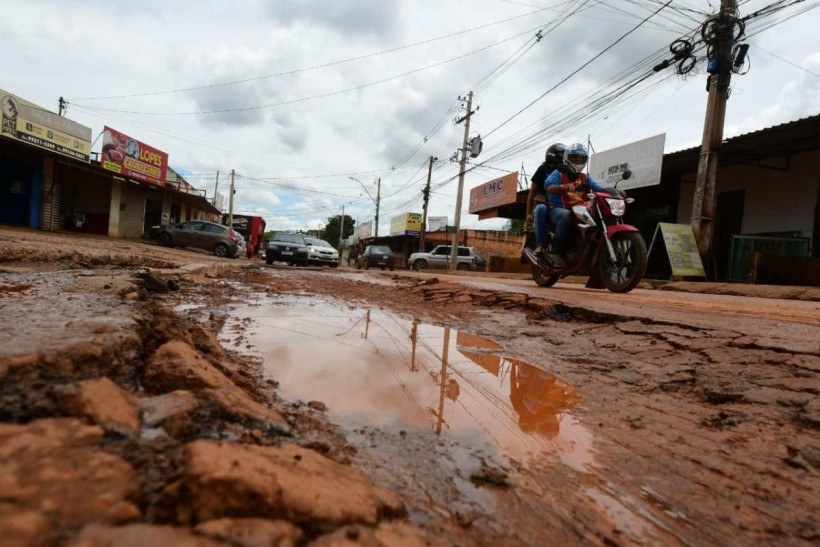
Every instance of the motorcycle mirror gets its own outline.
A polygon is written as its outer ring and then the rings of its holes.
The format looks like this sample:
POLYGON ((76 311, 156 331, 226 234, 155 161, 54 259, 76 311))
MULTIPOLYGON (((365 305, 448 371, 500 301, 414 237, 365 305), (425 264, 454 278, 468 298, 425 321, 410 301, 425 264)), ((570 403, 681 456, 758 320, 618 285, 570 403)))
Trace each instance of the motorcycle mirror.
POLYGON ((628 169, 626 169, 622 174, 622 179, 624 180, 629 179, 632 175, 632 171, 628 169))

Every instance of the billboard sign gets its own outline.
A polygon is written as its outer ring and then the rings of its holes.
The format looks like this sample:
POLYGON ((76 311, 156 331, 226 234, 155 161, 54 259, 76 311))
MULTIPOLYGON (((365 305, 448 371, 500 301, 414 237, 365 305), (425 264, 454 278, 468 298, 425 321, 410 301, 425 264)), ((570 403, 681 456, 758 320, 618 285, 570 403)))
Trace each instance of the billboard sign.
POLYGON ((618 183, 618 188, 625 190, 656 185, 660 184, 663 155, 665 143, 665 133, 619 147, 597 153, 591 156, 589 166, 589 173, 593 178, 604 186, 611 187, 618 183), (628 169, 632 171, 632 176, 626 180, 622 180, 622 172, 628 169))
POLYGON ((373 221, 362 223, 362 224, 358 226, 357 233, 357 237, 360 239, 366 239, 371 237, 373 225, 373 221))
POLYGON ((513 172, 502 177, 491 180, 473 188, 470 193, 469 213, 473 214, 516 202, 517 186, 519 176, 518 172, 513 172))
POLYGON ((91 129, 47 110, 6 91, 0 89, 0 100, 2 123, 0 134, 64 156, 86 162, 90 162, 91 137, 92 133, 91 129))
POLYGON ((403 213, 392 217, 391 219, 390 235, 418 235, 421 230, 421 225, 423 217, 421 213, 403 213))
POLYGON ((427 230, 431 232, 440 231, 445 231, 448 221, 448 216, 437 216, 435 217, 428 217, 428 226, 427 230))
POLYGON ((168 155, 139 141, 106 126, 104 129, 101 159, 101 164, 103 168, 133 179, 160 186, 165 186, 168 166, 168 155))

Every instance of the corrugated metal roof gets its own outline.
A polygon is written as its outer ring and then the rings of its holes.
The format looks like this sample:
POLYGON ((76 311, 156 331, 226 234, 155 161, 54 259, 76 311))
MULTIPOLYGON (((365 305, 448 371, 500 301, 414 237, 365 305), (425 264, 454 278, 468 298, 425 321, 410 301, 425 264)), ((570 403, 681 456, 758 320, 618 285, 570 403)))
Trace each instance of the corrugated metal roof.
MULTIPOLYGON (((815 122, 820 122, 820 114, 804 117, 799 119, 770 126, 744 133, 723 140, 724 144, 732 143, 738 140, 744 140, 758 136, 762 136, 774 131, 780 131, 795 128, 807 124, 815 122)), ((665 152, 664 157, 694 152, 700 150, 700 145, 696 146, 666 153, 665 152)))

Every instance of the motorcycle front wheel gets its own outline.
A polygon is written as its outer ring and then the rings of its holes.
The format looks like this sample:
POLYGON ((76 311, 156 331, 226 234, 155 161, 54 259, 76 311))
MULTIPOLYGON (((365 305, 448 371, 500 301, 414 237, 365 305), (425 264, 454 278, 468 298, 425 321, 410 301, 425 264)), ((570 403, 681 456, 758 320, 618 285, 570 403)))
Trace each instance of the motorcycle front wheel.
POLYGON ((558 275, 550 275, 544 272, 544 270, 533 265, 531 271, 533 279, 539 287, 550 287, 554 285, 558 280, 560 276, 558 275))
POLYGON ((647 252, 644 240, 638 232, 618 232, 610 240, 614 249, 616 257, 615 264, 610 259, 607 250, 603 249, 599 258, 598 264, 601 281, 608 290, 618 293, 625 293, 631 291, 642 281, 647 266, 647 252))

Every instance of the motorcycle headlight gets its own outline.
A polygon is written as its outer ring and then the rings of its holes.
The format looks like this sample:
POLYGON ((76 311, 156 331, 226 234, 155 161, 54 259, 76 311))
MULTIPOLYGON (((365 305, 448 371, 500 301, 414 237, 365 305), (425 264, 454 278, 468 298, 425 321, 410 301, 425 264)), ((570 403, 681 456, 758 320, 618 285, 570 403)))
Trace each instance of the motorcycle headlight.
POLYGON ((605 199, 610 209, 612 215, 619 217, 624 215, 625 211, 625 201, 622 199, 605 199))

